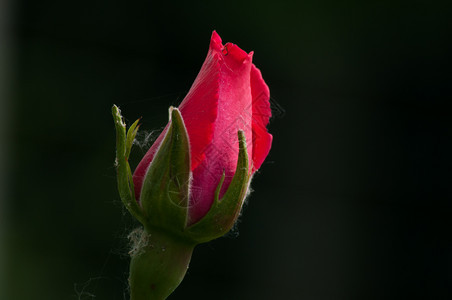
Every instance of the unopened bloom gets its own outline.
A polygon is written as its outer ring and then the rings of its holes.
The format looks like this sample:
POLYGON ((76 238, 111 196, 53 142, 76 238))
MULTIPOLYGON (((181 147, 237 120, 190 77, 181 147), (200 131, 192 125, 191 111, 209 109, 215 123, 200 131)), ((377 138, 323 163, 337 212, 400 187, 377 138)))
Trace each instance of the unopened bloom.
POLYGON ((118 108, 114 105, 113 110, 117 133, 117 159, 118 187, 125 206, 143 225, 145 230, 132 255, 130 274, 131 299, 163 299, 173 291, 184 277, 194 246, 221 236, 230 230, 238 216, 247 193, 252 175, 259 169, 271 149, 272 137, 266 129, 271 113, 269 99, 269 90, 262 77, 261 73, 252 62, 253 53, 247 53, 232 43, 223 44, 218 34, 213 32, 207 57, 189 92, 178 108, 170 108, 170 116, 168 124, 140 162, 133 175, 127 160, 138 128, 138 121, 133 124, 126 134, 126 128, 118 108))
MULTIPOLYGON (((208 212, 214 200, 214 195, 223 173, 225 177, 219 195, 220 200, 228 188, 235 172, 237 163, 239 144, 237 140, 237 131, 242 130, 246 138, 250 175, 259 168, 266 157, 271 147, 272 137, 266 129, 271 113, 269 99, 269 90, 262 77, 261 73, 252 62, 253 52, 248 54, 236 45, 229 43, 223 46, 219 34, 213 32, 207 57, 196 79, 187 95, 179 107, 189 138, 192 178, 189 194, 189 205, 187 222, 188 226, 197 222, 208 212)), ((154 143, 135 170, 133 178, 137 200, 139 203, 144 177, 166 133, 166 129, 154 143)))

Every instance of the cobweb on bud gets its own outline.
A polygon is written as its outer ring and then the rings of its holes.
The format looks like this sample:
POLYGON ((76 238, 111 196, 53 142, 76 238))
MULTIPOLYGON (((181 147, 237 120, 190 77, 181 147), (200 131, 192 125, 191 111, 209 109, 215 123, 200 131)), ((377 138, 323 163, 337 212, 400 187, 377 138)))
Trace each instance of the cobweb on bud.
POLYGON ((137 227, 139 228, 134 229, 128 236, 131 246, 129 253, 130 256, 135 256, 141 254, 146 246, 148 245, 149 241, 149 236, 144 230, 142 227, 137 227))
MULTIPOLYGON (((245 197, 243 204, 238 217, 236 221, 231 229, 225 236, 225 237, 230 238, 236 238, 240 235, 239 234, 238 226, 241 221, 241 217, 245 208, 246 207, 248 203, 248 199, 253 190, 251 187, 251 185, 249 184, 245 197)), ((252 178, 250 178, 250 184, 251 182, 252 178)))
POLYGON ((141 151, 145 153, 152 145, 153 143, 158 137, 163 130, 163 128, 156 130, 147 131, 140 128, 138 131, 134 141, 133 140, 133 145, 138 147, 141 151))

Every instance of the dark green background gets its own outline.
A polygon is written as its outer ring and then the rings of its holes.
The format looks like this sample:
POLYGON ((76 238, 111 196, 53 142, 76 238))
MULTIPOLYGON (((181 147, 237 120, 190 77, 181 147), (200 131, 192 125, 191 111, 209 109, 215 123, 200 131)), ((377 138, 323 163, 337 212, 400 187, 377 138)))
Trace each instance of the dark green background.
MULTIPOLYGON (((450 299, 452 280, 452 247, 449 222, 451 211, 451 150, 450 111, 441 106, 450 95, 449 69, 445 66, 451 29, 448 23, 450 16, 446 1, 305 1, 295 2, 259 1, 169 2, 139 1, 22 1, 14 2, 14 49, 11 137, 10 196, 6 204, 8 220, 5 243, 7 252, 6 300, 39 299, 127 299, 127 235, 136 225, 123 208, 116 190, 114 166, 114 128, 110 110, 113 103, 118 104, 129 123, 142 116, 142 132, 160 130, 167 122, 167 107, 180 103, 195 77, 206 55, 212 30, 217 30, 225 42, 232 41, 247 51, 255 50, 254 60, 270 87, 272 97, 285 111, 285 115, 274 118, 269 127, 275 139, 271 153, 253 181, 253 189, 236 231, 228 236, 196 248, 186 278, 170 299, 450 299)), ((147 149, 135 147, 134 164, 147 149)))

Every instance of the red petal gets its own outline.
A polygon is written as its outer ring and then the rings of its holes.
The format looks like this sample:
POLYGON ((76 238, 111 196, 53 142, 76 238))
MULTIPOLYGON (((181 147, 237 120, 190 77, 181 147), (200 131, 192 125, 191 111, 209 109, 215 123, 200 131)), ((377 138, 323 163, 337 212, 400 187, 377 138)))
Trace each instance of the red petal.
MULTIPOLYGON (((179 107, 190 139, 191 163, 191 170, 195 169, 205 158, 205 152, 212 139, 214 126, 217 114, 217 105, 219 89, 219 77, 220 67, 219 62, 222 48, 221 39, 216 32, 213 32, 210 45, 210 48, 205 61, 200 71, 191 88, 179 107)), ((138 165, 133 175, 136 199, 139 201, 143 182, 148 169, 157 150, 166 132, 166 127, 138 165)))
POLYGON ((238 130, 244 130, 248 144, 248 151, 251 158, 252 152, 252 113, 250 77, 252 54, 248 54, 237 46, 229 43, 222 48, 218 42, 219 40, 214 32, 215 48, 210 50, 214 53, 220 67, 219 77, 217 78, 219 86, 217 116, 214 127, 212 140, 205 152, 205 158, 193 171, 193 178, 191 190, 189 224, 193 224, 202 218, 210 208, 214 198, 214 193, 224 172, 226 176, 220 194, 220 198, 227 189, 235 172, 238 154, 238 130))
POLYGON ((253 164, 253 172, 259 169, 269 152, 272 144, 272 136, 267 131, 266 127, 271 116, 271 111, 269 99, 270 99, 270 94, 269 89, 262 77, 260 70, 253 65, 251 69, 251 74, 250 78, 252 97, 252 111, 253 117, 252 121, 253 139, 253 152, 252 156, 253 164))
POLYGON ((219 94, 220 60, 220 55, 221 40, 218 35, 214 32, 212 36, 211 46, 208 53, 205 61, 201 69, 190 90, 179 107, 189 136, 191 149, 191 170, 194 170, 205 158, 205 152, 213 137, 214 125, 217 115, 219 94))

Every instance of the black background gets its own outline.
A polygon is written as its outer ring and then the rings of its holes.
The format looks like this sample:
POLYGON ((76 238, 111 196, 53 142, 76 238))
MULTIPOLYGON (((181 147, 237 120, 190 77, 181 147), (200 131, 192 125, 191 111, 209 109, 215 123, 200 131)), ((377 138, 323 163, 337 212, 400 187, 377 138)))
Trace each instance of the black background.
MULTIPOLYGON (((206 55, 212 30, 217 30, 224 42, 231 41, 247 51, 255 50, 254 62, 261 70, 271 92, 272 98, 286 113, 276 115, 269 127, 274 139, 272 151, 251 185, 254 190, 245 207, 237 230, 225 237, 196 248, 185 280, 170 299, 450 299, 452 280, 452 247, 449 220, 451 216, 451 152, 450 112, 443 105, 451 94, 446 61, 451 52, 447 43, 450 38, 450 12, 445 1, 315 1, 287 2, 265 1, 163 2, 143 1, 23 1, 14 2, 13 19, 14 47, 10 166, 8 173, 10 185, 6 206, 8 220, 5 243, 7 262, 5 275, 6 299, 127 299, 127 234, 137 225, 122 207, 116 188, 114 163, 115 135, 110 109, 113 103, 118 104, 129 124, 142 115, 141 142, 146 134, 160 129, 167 123, 167 107, 180 103, 191 85, 206 55)), ((136 164, 147 148, 135 147, 132 163, 136 164)))

